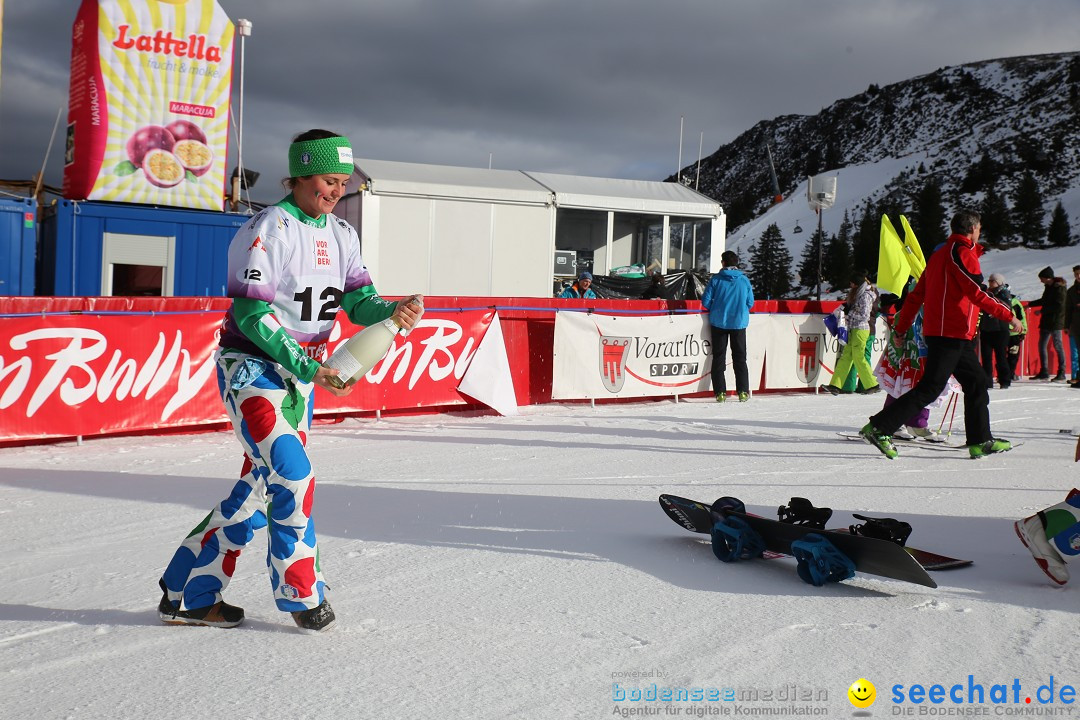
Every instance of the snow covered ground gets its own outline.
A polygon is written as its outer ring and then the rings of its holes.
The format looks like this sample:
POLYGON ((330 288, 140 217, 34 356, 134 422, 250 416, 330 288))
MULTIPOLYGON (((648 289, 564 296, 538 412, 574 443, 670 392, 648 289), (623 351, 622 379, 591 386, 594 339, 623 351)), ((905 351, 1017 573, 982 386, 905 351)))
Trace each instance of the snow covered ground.
POLYGON ((991 391, 994 434, 1025 443, 1008 454, 973 462, 962 453, 903 448, 897 462, 835 434, 859 427, 882 403, 878 396, 757 395, 747 404, 693 401, 532 407, 516 418, 445 416, 353 421, 316 428, 311 445, 319 480, 315 513, 338 626, 323 636, 302 635, 272 603, 264 564, 265 534, 240 560, 227 599, 246 608, 248 621, 235 630, 163 626, 156 620, 157 579, 177 543, 227 491, 239 467, 238 444, 229 433, 111 439, 0 450, 1 575, 6 578, 0 614, 0 718, 526 718, 693 717, 745 715, 851 717, 847 688, 862 677, 877 685, 878 700, 864 715, 972 710, 998 716, 1024 710, 1074 710, 1060 701, 1064 685, 1080 686, 1080 650, 1076 642, 1080 587, 1052 587, 1013 534, 1011 521, 1060 500, 1079 478, 1073 448, 1079 392, 1056 385, 1017 382, 1009 391, 991 391), (834 509, 838 526, 856 512, 902 517, 915 527, 910 544, 975 560, 973 567, 936 574, 938 589, 864 576, 818 589, 800 582, 789 559, 722 565, 703 540, 670 522, 656 503, 660 492, 707 500, 734 494, 762 514, 798 495, 834 509), (913 685, 953 687, 962 704, 907 701, 913 685), (1037 691, 1053 676, 1055 705, 1039 705, 1037 691), (691 698, 667 703, 647 699, 666 690, 691 698), (895 686, 901 685, 905 703, 893 704, 895 686), (992 694, 1002 692, 1008 703, 992 705, 992 694))

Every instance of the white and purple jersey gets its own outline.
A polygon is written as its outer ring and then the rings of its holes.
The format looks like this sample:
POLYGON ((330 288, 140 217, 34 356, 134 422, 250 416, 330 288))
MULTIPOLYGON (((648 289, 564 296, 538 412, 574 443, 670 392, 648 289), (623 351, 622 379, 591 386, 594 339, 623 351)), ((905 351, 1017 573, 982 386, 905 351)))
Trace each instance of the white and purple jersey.
MULTIPOLYGON (((262 315, 257 333, 265 339, 281 328, 298 343, 308 357, 321 360, 344 294, 360 290, 374 295, 371 278, 362 260, 358 235, 350 224, 332 215, 327 215, 315 220, 305 215, 294 205, 291 197, 258 213, 238 231, 229 248, 227 296, 268 303, 271 313, 262 315)), ((241 327, 235 301, 223 324, 220 345, 263 357, 269 355, 241 327)), ((280 362, 280 357, 270 359, 280 362)))

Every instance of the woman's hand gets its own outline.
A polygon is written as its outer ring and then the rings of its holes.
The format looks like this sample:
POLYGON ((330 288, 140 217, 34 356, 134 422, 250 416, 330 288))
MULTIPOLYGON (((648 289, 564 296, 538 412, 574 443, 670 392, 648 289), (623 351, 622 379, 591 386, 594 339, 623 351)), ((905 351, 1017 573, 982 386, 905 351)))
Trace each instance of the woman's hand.
POLYGON ((339 371, 335 369, 320 365, 313 379, 313 383, 336 396, 341 397, 347 396, 352 392, 355 382, 349 382, 343 388, 339 388, 330 383, 329 378, 339 378, 339 371))
POLYGON ((409 332, 419 320, 423 314, 423 296, 419 294, 414 294, 399 301, 392 316, 391 317, 398 326, 409 332))

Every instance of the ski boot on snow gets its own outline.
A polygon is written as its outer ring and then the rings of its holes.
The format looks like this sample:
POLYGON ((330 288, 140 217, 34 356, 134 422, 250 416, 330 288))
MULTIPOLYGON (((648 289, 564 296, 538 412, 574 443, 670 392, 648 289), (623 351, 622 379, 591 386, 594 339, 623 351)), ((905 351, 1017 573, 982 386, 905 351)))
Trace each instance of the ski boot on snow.
POLYGON ((236 627, 243 622, 245 615, 242 608, 220 601, 207 607, 185 610, 180 610, 180 601, 170 601, 168 591, 163 580, 159 580, 159 586, 162 590, 163 594, 158 607, 159 618, 163 623, 173 625, 189 625, 228 628, 236 627))
MULTIPOLYGON (((940 434, 927 427, 921 427, 905 426, 907 432, 915 438, 929 442, 936 443, 942 443, 946 442, 946 436, 940 434)), ((898 432, 895 436, 899 436, 898 432)))
POLYGON ((1063 585, 1070 579, 1065 560, 1080 553, 1080 491, 1073 489, 1064 501, 1014 523, 1014 532, 1032 555, 1039 568, 1056 584, 1063 585))
POLYGON ((985 442, 968 446, 969 454, 972 459, 979 459, 988 455, 1004 452, 1008 451, 1012 449, 1012 444, 1008 440, 1000 439, 992 439, 985 442))
POLYGON ((868 423, 860 429, 859 434, 865 441, 875 447, 888 459, 895 459, 899 454, 892 442, 892 436, 882 433, 874 427, 872 423, 868 423))
POLYGON ((335 623, 336 618, 328 600, 325 599, 320 605, 314 608, 302 611, 297 611, 291 613, 295 623, 303 630, 313 632, 322 632, 330 628, 335 623))

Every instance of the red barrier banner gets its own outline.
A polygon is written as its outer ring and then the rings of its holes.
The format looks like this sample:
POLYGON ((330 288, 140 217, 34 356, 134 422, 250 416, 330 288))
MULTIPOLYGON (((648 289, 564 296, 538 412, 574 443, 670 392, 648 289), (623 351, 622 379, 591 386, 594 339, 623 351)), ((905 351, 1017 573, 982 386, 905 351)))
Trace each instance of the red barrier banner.
POLYGON ((225 419, 215 388, 213 354, 221 313, 195 313, 174 315, 55 315, 6 318, 2 322, 4 340, 0 341, 0 440, 88 435, 111 432, 197 424, 225 419))
MULTIPOLYGON (((61 313, 3 317, 0 326, 0 441, 90 435, 173 427, 195 426, 226 421, 218 393, 214 358, 222 312, 214 310, 173 313, 61 313)), ((456 389, 496 314, 491 308, 437 315, 429 312, 407 337, 399 336, 387 356, 372 368, 349 396, 340 398, 318 390, 315 397, 317 415, 474 403, 456 389)), ((327 351, 359 330, 349 323, 336 327, 327 351)))
MULTIPOLYGON (((399 335, 387 355, 369 371, 347 397, 337 397, 327 393, 319 393, 315 400, 316 412, 333 410, 338 412, 400 409, 447 405, 463 405, 469 402, 456 388, 469 370, 474 353, 496 314, 492 308, 443 314, 427 313, 407 337, 399 335)), ((339 324, 332 335, 327 352, 332 352, 337 345, 359 330, 350 324, 345 326, 339 324)))

